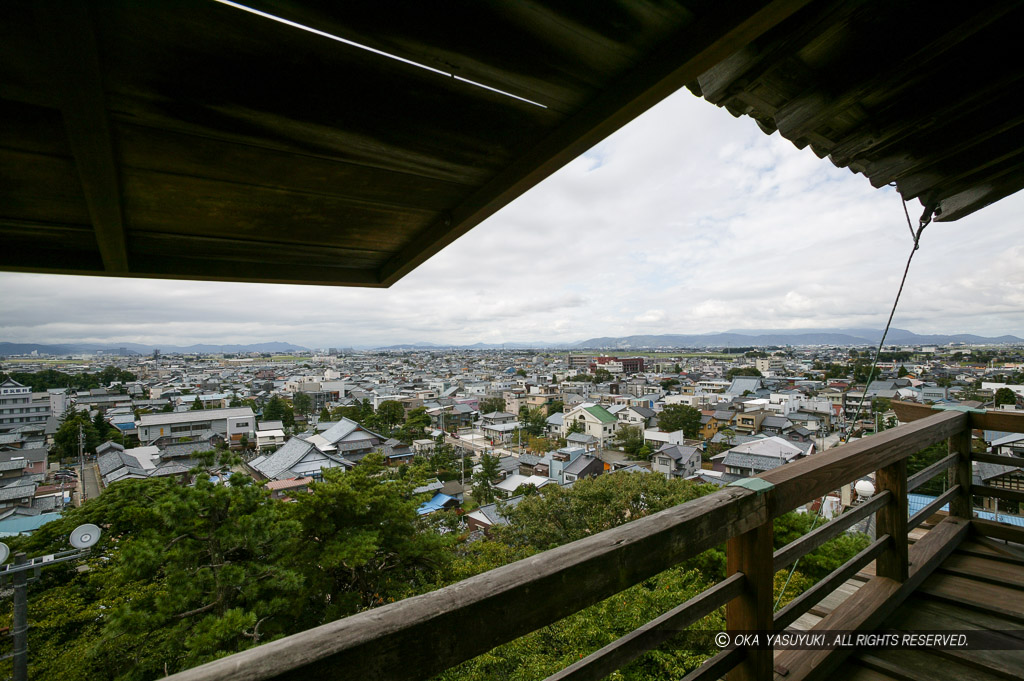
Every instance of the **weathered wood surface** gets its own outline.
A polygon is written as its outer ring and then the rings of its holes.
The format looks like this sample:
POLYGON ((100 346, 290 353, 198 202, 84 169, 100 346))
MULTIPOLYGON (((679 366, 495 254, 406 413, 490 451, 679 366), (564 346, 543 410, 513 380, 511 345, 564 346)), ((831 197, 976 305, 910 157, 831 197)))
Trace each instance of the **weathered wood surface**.
POLYGON ((1013 563, 1024 564, 1024 549, 1011 546, 1006 543, 993 540, 986 537, 974 535, 970 540, 963 543, 959 550, 969 555, 975 555, 1013 563))
POLYGON ((831 520, 774 552, 773 559, 773 568, 776 572, 790 565, 799 558, 814 550, 830 540, 838 536, 856 523, 861 521, 882 507, 890 502, 891 492, 883 490, 867 501, 831 520))
POLYGON ((985 612, 1020 623, 1024 623, 1024 613, 1020 604, 1024 598, 1024 591, 1010 586, 1004 586, 954 574, 939 573, 931 576, 919 588, 920 593, 940 601, 985 612))
POLYGON ((973 517, 973 501, 970 490, 973 480, 973 465, 970 460, 972 449, 972 435, 970 430, 966 429, 954 435, 947 441, 947 450, 951 454, 956 453, 960 455, 954 466, 950 468, 947 478, 950 486, 959 488, 959 493, 950 500, 950 514, 959 517, 969 519, 973 517))
POLYGON ((941 567, 942 571, 992 583, 1024 589, 1024 570, 1018 565, 987 558, 963 555, 958 552, 947 559, 941 567))
MULTIPOLYGON (((912 650, 879 650, 858 655, 856 659, 857 664, 877 673, 885 674, 884 678, 896 681, 935 681, 939 679, 953 679, 967 681, 1005 681, 1004 678, 976 666, 954 661, 931 652, 912 650)), ((853 681, 862 677, 840 673, 834 681, 853 681)))
POLYGON ((834 448, 827 451, 769 471, 758 476, 776 486, 771 492, 776 516, 812 499, 817 498, 867 474, 890 465, 930 445, 943 441, 966 426, 968 415, 957 412, 940 412, 900 428, 893 429, 834 448))
MULTIPOLYGON (((988 612, 978 612, 973 620, 968 622, 960 614, 962 609, 943 603, 932 603, 933 607, 926 610, 918 608, 917 603, 926 600, 915 596, 886 620, 884 627, 902 631, 921 631, 934 630, 960 632, 966 629, 987 629, 991 636, 1001 639, 1004 646, 1017 649, 999 650, 940 649, 933 652, 938 660, 952 660, 1008 678, 1017 678, 1024 667, 1024 640, 1008 632, 1018 628, 1013 621, 988 612)), ((943 673, 937 678, 950 678, 943 673)), ((941 670, 941 662, 935 668, 941 670)))
MULTIPOLYGON (((878 577, 864 585, 838 608, 822 619, 813 631, 835 631, 874 630, 921 585, 954 550, 969 533, 970 523, 965 519, 949 517, 929 531, 909 549, 910 572, 906 580, 901 583, 887 577, 878 577)), ((784 670, 788 681, 819 680, 828 678, 851 653, 848 649, 806 651, 788 650, 780 652, 776 659, 776 670, 784 670)))
POLYGON ((603 679, 643 654, 659 646, 699 619, 725 604, 740 594, 746 577, 741 572, 730 576, 716 585, 606 646, 553 675, 548 677, 546 681, 574 681, 603 679))
POLYGON ((978 430, 990 430, 1017 433, 1024 433, 1024 412, 1013 412, 1001 410, 988 410, 984 414, 970 413, 971 427, 978 430))
POLYGON ((420 234, 380 270, 382 283, 390 284, 530 188, 656 103, 698 77, 703 72, 801 9, 810 0, 775 0, 766 4, 743 1, 716 5, 663 44, 659 49, 591 101, 587 108, 571 117, 509 165, 479 190, 420 234))
MULTIPOLYGON (((969 415, 969 428, 976 430, 989 430, 1009 432, 1024 432, 1024 412, 1012 412, 1000 410, 988 410, 983 413, 975 411, 963 412, 969 415)), ((948 410, 934 408, 930 405, 892 400, 891 405, 901 423, 909 423, 939 413, 958 410, 948 410)))
POLYGON ((941 472, 945 471, 957 462, 959 455, 955 450, 949 455, 909 477, 907 481, 907 491, 911 492, 936 476, 941 472))
POLYGON ((784 629, 815 604, 852 577, 862 568, 884 552, 890 540, 888 536, 883 535, 871 544, 823 579, 782 608, 774 616, 774 629, 779 630, 784 629))
POLYGON ((955 485, 937 497, 922 508, 913 516, 908 519, 905 526, 909 529, 916 528, 941 510, 943 506, 960 496, 963 489, 959 485, 955 485))
POLYGON ((273 678, 374 679, 392 678, 423 679, 579 610, 727 540, 732 534, 747 532, 769 522, 765 498, 745 489, 730 488, 471 578, 439 590, 359 614, 275 641, 174 675, 176 681, 237 681, 273 678), (537 594, 543 594, 544 608, 536 607, 537 594))
POLYGON ((120 185, 106 104, 103 94, 103 76, 91 19, 85 0, 41 0, 33 4, 40 35, 47 40, 46 55, 51 79, 56 83, 66 135, 69 141, 104 267, 111 274, 127 274, 129 269, 120 185))
POLYGON ((880 508, 876 516, 876 531, 879 536, 888 535, 891 539, 876 561, 876 572, 879 577, 887 577, 903 583, 908 577, 908 544, 907 533, 910 528, 908 520, 907 475, 907 462, 905 458, 879 469, 876 474, 876 489, 891 492, 889 503, 880 508))
POLYGON ((971 519, 972 532, 983 537, 988 537, 1018 544, 1024 544, 1024 529, 1006 524, 977 518, 971 519))
POLYGON ((725 676, 727 672, 744 660, 747 651, 742 648, 734 648, 729 650, 725 650, 717 654, 708 660, 701 666, 684 676, 680 681, 717 681, 725 676))
POLYGON ((970 489, 972 495, 991 497, 1017 503, 1024 503, 1024 490, 1016 490, 988 485, 971 485, 970 489))
POLYGON ((984 453, 971 453, 971 459, 975 461, 984 462, 1015 467, 1024 467, 1024 459, 1017 457, 1005 455, 999 455, 984 453))
MULTIPOLYGON (((728 574, 742 573, 746 576, 741 593, 726 606, 726 627, 728 631, 743 632, 772 631, 773 585, 774 574, 772 558, 773 536, 773 524, 769 521, 745 533, 730 538, 726 545, 728 574)), ((726 677, 728 681, 759 681, 769 677, 772 666, 772 650, 765 648, 749 648, 742 661, 729 671, 726 677)))

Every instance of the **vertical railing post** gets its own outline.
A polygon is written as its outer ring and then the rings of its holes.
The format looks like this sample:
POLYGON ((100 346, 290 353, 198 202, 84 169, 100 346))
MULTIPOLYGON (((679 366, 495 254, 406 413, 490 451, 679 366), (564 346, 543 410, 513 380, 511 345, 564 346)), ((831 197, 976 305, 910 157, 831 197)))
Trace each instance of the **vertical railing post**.
MULTIPOLYGON (((762 634, 773 631, 773 589, 774 585, 773 562, 773 524, 770 520, 756 528, 727 540, 727 571, 729 575, 739 572, 745 573, 746 578, 743 593, 728 604, 726 610, 726 623, 728 632, 758 632, 762 634)), ((726 675, 727 681, 770 681, 773 676, 773 650, 762 640, 762 646, 748 649, 746 657, 726 675)))
POLYGON ((888 534, 891 538, 887 548, 878 557, 876 563, 876 574, 880 577, 887 577, 903 583, 908 577, 908 516, 907 459, 903 459, 876 471, 876 491, 888 490, 892 493, 889 502, 878 510, 876 517, 876 535, 880 536, 888 534))
POLYGON ((955 452, 959 454, 956 464, 949 469, 948 477, 950 487, 957 484, 961 486, 960 493, 950 500, 950 516, 969 519, 973 516, 972 506, 971 487, 973 475, 971 458, 972 436, 970 416, 964 429, 947 440, 947 450, 950 454, 955 452))

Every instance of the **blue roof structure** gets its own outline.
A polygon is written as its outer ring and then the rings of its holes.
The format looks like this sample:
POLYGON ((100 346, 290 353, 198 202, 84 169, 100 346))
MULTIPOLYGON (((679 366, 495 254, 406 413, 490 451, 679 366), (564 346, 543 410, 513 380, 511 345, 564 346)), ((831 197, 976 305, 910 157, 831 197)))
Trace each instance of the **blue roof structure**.
MULTIPOLYGON (((997 518, 994 513, 978 509, 974 509, 974 513, 981 519, 1004 523, 1020 527, 1024 527, 1024 517, 1000 513, 997 518)), ((918 494, 908 494, 908 511, 910 518, 938 497, 918 494)), ((948 503, 938 509, 946 512, 950 511, 948 503)))
POLYGON ((29 534, 40 527, 61 517, 61 513, 44 513, 33 516, 16 516, 0 521, 0 537, 6 537, 17 536, 20 534, 29 534))
POLYGON ((442 493, 437 493, 430 500, 423 503, 417 510, 417 515, 426 515, 436 511, 443 510, 446 504, 454 499, 453 497, 442 493))

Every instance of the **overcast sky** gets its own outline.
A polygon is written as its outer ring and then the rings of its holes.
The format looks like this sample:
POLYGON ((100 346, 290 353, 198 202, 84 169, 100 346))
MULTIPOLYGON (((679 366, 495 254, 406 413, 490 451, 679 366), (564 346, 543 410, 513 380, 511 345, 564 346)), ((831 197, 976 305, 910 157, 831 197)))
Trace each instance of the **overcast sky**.
MULTIPOLYGON (((0 273, 0 342, 132 342, 173 345, 286 341, 310 347, 390 344, 425 341, 457 344, 546 341, 560 342, 643 333, 699 333, 749 328, 883 327, 912 243, 899 198, 893 189, 873 189, 865 178, 838 168, 776 135, 766 137, 749 118, 738 119, 682 90, 542 183, 387 290, 170 281, 0 273)), ((926 228, 893 326, 921 333, 1013 334, 1024 337, 1024 248, 1020 239, 1024 195, 1014 196, 955 223, 936 223, 926 228)), ((916 201, 909 206, 915 222, 922 209, 916 201)))

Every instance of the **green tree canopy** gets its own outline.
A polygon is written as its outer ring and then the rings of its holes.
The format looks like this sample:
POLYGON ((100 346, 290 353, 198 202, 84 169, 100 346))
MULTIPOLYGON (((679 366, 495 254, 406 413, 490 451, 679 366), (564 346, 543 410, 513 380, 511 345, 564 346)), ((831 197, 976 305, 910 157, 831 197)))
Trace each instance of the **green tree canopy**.
POLYGON ((404 421, 405 417, 405 410, 401 402, 393 400, 386 400, 381 402, 377 409, 376 414, 379 425, 389 434, 393 428, 404 421))
POLYGON ((436 572, 443 569, 447 558, 440 535, 420 531, 416 510, 424 498, 411 493, 423 481, 415 478, 381 480, 388 472, 382 454, 374 452, 364 457, 358 466, 347 472, 337 468, 324 470, 324 482, 311 485, 311 494, 298 496, 295 511, 303 541, 292 548, 295 569, 301 573, 309 595, 301 627, 317 625, 358 611, 411 595, 436 572))
POLYGON ((726 379, 730 380, 738 376, 742 376, 761 377, 763 374, 757 369, 753 367, 738 367, 727 370, 726 379))
POLYGON ((702 413, 697 409, 685 404, 666 405, 658 417, 658 425, 661 430, 667 432, 683 431, 686 438, 696 438, 700 429, 702 413))
POLYGON ((61 461, 76 458, 79 453, 80 428, 82 436, 83 450, 87 453, 94 453, 97 446, 102 443, 100 439, 101 434, 97 430, 94 423, 85 412, 74 411, 69 409, 64 415, 54 436, 54 444, 52 450, 61 461))
POLYGON ((494 481, 499 476, 498 458, 486 453, 480 459, 481 468, 472 475, 472 492, 474 500, 480 505, 491 503, 495 500, 494 481))
POLYGON ((482 414, 486 414, 496 412, 504 412, 505 408, 505 400, 501 397, 487 397, 479 401, 479 412, 482 414))
POLYGON ((304 416, 307 416, 313 412, 313 401, 310 395, 307 393, 299 391, 294 394, 292 400, 292 406, 294 411, 304 416))
POLYGON ((520 424, 528 434, 537 437, 543 435, 546 429, 546 417, 542 408, 533 406, 523 405, 520 410, 518 415, 520 424))
POLYGON ((431 419, 424 407, 418 407, 410 411, 397 435, 401 439, 406 442, 410 442, 415 439, 423 438, 427 430, 431 425, 431 419))
POLYGON ((633 455, 638 454, 645 444, 643 430, 640 426, 632 425, 622 425, 616 432, 613 444, 621 448, 625 453, 633 455))
POLYGON ((291 428, 295 425, 293 408, 288 402, 277 395, 273 395, 264 408, 262 419, 269 421, 280 420, 286 428, 291 428))
POLYGON ((1017 397, 1013 390, 1007 387, 1002 387, 995 392, 994 399, 994 403, 996 407, 1006 404, 1016 404, 1017 397))

